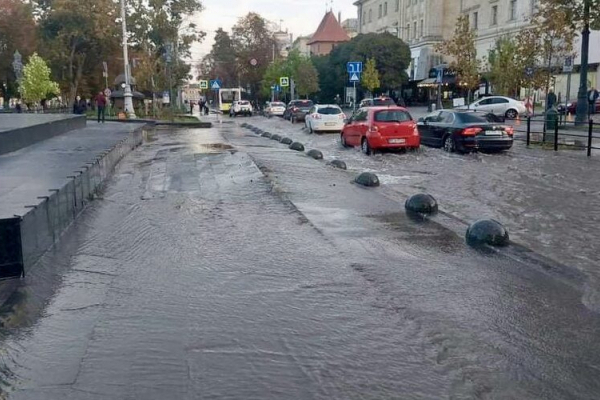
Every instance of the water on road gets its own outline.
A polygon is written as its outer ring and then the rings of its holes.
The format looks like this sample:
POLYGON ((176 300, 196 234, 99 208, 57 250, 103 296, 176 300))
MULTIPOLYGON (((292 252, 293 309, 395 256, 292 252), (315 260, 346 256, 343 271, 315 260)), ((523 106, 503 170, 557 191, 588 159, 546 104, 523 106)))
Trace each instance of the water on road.
MULTIPOLYGON (((408 399, 472 398, 489 399, 590 399, 600 393, 598 370, 600 366, 600 318, 582 303, 579 279, 558 268, 554 276, 515 252, 483 253, 467 248, 461 235, 442 223, 410 221, 402 211, 403 198, 394 187, 429 178, 427 164, 420 175, 398 160, 402 155, 374 157, 359 166, 380 172, 384 187, 369 191, 350 182, 354 172, 336 170, 265 138, 259 138, 233 124, 223 124, 219 129, 159 131, 151 141, 126 157, 102 197, 88 209, 70 233, 28 276, 3 313, 2 386, 6 397, 17 399, 408 399)), ((306 137, 309 145, 321 144, 329 159, 341 155, 358 171, 359 152, 338 150, 333 136, 306 137)), ((427 157, 427 152, 409 155, 414 160, 427 157)))

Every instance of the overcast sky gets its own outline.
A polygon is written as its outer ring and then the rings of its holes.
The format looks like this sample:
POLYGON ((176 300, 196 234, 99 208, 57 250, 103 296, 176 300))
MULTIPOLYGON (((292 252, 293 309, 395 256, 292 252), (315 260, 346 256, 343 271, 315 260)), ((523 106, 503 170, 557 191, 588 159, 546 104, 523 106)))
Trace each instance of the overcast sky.
MULTIPOLYGON (((295 38, 301 35, 307 35, 313 33, 317 28, 325 12, 329 8, 330 0, 203 0, 204 11, 194 19, 201 29, 207 33, 205 40, 200 44, 194 44, 192 51, 192 56, 195 62, 199 60, 210 51, 214 38, 214 33, 220 26, 228 32, 239 18, 244 16, 249 12, 255 12, 267 19, 277 24, 281 23, 283 30, 287 30, 293 34, 295 38)), ((342 12, 342 20, 349 18, 356 18, 356 8, 352 3, 356 0, 333 0, 331 6, 337 18, 338 12, 342 12)))

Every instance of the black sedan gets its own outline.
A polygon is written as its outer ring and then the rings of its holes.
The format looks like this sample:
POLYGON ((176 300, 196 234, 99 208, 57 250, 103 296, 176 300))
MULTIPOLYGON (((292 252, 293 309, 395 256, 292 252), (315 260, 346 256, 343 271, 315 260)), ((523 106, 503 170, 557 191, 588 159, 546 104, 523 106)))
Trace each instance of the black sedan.
POLYGON ((449 152, 459 152, 464 153, 478 150, 485 151, 500 151, 510 149, 513 144, 513 128, 502 124, 496 121, 490 116, 486 114, 465 111, 439 110, 419 119, 417 124, 422 145, 434 147, 440 147, 449 152))
POLYGON ((300 121, 305 121, 305 117, 314 104, 311 100, 292 100, 288 105, 283 115, 283 118, 289 120, 293 123, 300 121))

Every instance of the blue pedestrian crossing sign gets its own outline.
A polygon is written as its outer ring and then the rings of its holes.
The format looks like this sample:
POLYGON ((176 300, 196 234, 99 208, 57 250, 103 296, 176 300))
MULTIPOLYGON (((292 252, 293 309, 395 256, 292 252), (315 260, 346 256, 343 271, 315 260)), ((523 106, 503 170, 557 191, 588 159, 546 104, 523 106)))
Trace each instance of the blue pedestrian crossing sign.
POLYGON ((271 86, 271 90, 275 92, 281 92, 281 86, 276 84, 271 86))
POLYGON ((358 74, 362 73, 363 62, 348 62, 347 65, 347 71, 352 77, 352 74, 356 73, 358 74))
POLYGON ((218 91, 222 86, 222 84, 221 80, 215 79, 217 80, 211 80, 210 83, 210 89, 213 90, 218 91))
POLYGON ((351 73, 349 79, 350 82, 359 82, 360 80, 360 74, 358 73, 351 73))

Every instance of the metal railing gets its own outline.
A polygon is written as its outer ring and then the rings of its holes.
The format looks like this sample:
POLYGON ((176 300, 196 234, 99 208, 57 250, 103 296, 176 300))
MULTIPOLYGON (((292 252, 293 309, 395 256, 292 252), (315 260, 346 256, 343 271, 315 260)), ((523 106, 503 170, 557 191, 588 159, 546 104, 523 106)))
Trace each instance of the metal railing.
POLYGON ((593 119, 590 119, 583 125, 576 126, 574 122, 565 120, 562 115, 557 115, 557 119, 541 118, 528 117, 526 123, 526 145, 529 146, 533 143, 552 144, 554 151, 558 151, 560 145, 569 146, 580 149, 585 149, 589 158, 592 154, 592 149, 600 150, 600 146, 594 146, 594 139, 600 142, 600 123, 596 123, 593 119), (565 139, 573 139, 573 143, 568 143, 565 139), (535 124, 541 125, 542 128, 531 126, 535 124))

